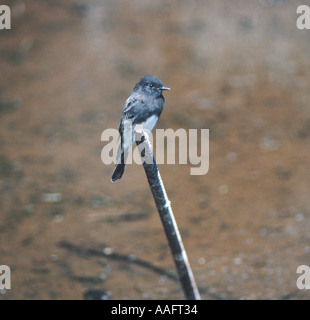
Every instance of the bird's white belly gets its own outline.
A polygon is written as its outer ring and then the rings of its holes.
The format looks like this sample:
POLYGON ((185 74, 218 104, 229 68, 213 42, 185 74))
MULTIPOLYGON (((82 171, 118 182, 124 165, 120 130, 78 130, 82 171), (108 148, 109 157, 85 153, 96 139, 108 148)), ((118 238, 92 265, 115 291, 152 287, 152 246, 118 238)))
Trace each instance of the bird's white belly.
POLYGON ((141 123, 144 129, 146 129, 150 131, 152 131, 152 130, 156 124, 158 120, 158 117, 155 115, 153 115, 146 120, 146 121, 141 123))

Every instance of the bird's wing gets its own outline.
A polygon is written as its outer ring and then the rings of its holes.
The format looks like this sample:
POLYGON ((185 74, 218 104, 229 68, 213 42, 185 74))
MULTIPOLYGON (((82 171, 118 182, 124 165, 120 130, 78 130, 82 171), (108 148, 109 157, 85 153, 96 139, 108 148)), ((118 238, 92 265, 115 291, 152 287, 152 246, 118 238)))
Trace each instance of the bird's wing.
POLYGON ((124 107, 120 122, 119 131, 122 137, 124 130, 124 124, 126 121, 128 125, 129 123, 130 122, 134 122, 135 118, 137 115, 137 109, 143 105, 144 103, 139 94, 132 94, 127 100, 124 107))
POLYGON ((133 115, 135 111, 135 109, 141 107, 145 102, 144 103, 144 98, 142 95, 138 94, 132 94, 127 100, 124 107, 123 112, 123 116, 124 116, 128 119, 130 119, 133 115))
POLYGON ((132 94, 127 100, 125 104, 121 118, 119 129, 120 134, 121 138, 121 152, 123 157, 124 157, 123 153, 127 150, 128 151, 131 147, 134 142, 134 138, 133 127, 136 119, 139 113, 139 109, 144 107, 145 101, 144 103, 143 97, 139 94, 132 94))

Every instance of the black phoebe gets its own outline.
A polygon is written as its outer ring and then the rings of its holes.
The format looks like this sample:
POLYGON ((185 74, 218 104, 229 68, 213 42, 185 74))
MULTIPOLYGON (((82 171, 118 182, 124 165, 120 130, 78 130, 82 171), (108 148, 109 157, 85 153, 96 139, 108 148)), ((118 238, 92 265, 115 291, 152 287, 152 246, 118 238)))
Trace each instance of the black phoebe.
POLYGON ((119 131, 121 137, 120 154, 116 166, 112 175, 111 180, 113 182, 121 178, 124 172, 126 163, 126 157, 134 141, 134 135, 133 130, 136 124, 141 124, 145 130, 146 129, 150 131, 153 129, 157 122, 163 109, 165 99, 162 94, 162 90, 170 90, 170 88, 164 86, 162 82, 157 77, 149 75, 146 75, 140 79, 135 86, 130 96, 127 100, 124 107, 120 122, 119 131), (125 129, 129 127, 129 131, 125 129))

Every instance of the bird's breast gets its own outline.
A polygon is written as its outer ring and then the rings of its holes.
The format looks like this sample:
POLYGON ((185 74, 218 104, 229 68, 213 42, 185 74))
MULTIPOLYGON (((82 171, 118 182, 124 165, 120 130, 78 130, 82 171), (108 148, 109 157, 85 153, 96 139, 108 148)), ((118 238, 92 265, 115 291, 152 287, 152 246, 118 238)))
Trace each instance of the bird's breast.
POLYGON ((152 130, 156 124, 158 120, 158 116, 154 115, 152 115, 143 122, 141 123, 144 129, 151 131, 152 131, 152 130))

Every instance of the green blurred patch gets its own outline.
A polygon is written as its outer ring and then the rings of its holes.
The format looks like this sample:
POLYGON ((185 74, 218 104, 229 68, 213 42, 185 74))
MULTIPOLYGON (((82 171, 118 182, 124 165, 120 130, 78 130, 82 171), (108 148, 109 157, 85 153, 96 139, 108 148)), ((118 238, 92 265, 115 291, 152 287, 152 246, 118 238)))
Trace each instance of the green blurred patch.
POLYGON ((3 178, 11 177, 13 176, 17 178, 21 178, 22 176, 22 170, 21 166, 19 162, 13 162, 4 156, 0 156, 0 177, 5 177, 3 178))
POLYGON ((102 206, 113 206, 113 200, 109 197, 105 197, 95 196, 91 198, 90 202, 90 206, 93 208, 98 208, 102 206))
POLYGON ((7 177, 11 176, 14 170, 14 166, 12 162, 9 161, 6 157, 0 156, 0 176, 3 177, 7 177))
POLYGON ((20 105, 20 100, 16 98, 12 99, 5 99, 0 97, 0 113, 3 113, 15 111, 20 105))

